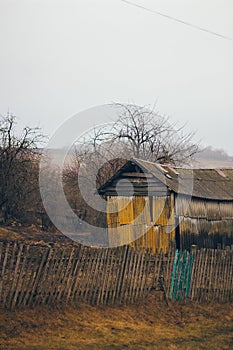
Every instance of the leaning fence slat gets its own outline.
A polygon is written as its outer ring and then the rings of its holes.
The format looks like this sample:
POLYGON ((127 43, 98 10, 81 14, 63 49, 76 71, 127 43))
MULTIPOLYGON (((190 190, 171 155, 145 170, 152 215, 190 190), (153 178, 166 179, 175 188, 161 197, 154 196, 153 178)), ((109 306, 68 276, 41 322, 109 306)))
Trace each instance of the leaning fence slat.
POLYGON ((213 270, 214 266, 213 268, 215 254, 215 250, 213 249, 211 249, 209 257, 210 259, 210 265, 209 278, 208 295, 208 301, 212 300, 211 299, 211 292, 212 286, 213 274, 213 270))
POLYGON ((121 288, 121 295, 120 300, 124 305, 126 302, 127 291, 127 287, 129 276, 129 268, 131 260, 132 252, 133 254, 133 249, 130 247, 128 254, 128 259, 123 262, 124 264, 124 272, 122 277, 121 288))
POLYGON ((145 301, 148 296, 149 290, 149 285, 148 281, 149 275, 150 265, 151 253, 152 252, 148 251, 147 250, 146 257, 145 264, 146 262, 145 275, 143 285, 142 301, 145 301))
POLYGON ((227 286, 227 282, 228 268, 229 260, 228 262, 229 256, 229 254, 226 254, 225 259, 224 269, 223 274, 223 288, 222 297, 222 301, 223 303, 225 299, 226 301, 227 286))
POLYGON ((226 255, 226 264, 224 280, 224 292, 223 303, 226 300, 228 300, 228 277, 230 274, 229 268, 230 264, 230 250, 229 250, 226 255))
POLYGON ((135 264, 135 273, 134 271, 135 277, 132 283, 132 292, 131 303, 138 302, 139 296, 142 291, 144 278, 146 279, 145 271, 144 271, 146 260, 146 255, 144 251, 142 250, 137 250, 137 256, 135 264))
POLYGON ((86 301, 87 296, 88 298, 89 289, 90 279, 94 278, 93 277, 92 273, 93 265, 95 265, 95 255, 96 249, 91 247, 88 250, 88 254, 87 258, 86 265, 87 268, 85 273, 85 277, 83 281, 83 285, 81 297, 83 301, 86 301))
POLYGON ((62 284, 60 285, 60 289, 57 296, 57 301, 60 301, 63 295, 64 297, 66 293, 67 286, 69 283, 69 275, 72 263, 72 259, 74 254, 74 248, 73 248, 67 252, 68 254, 66 260, 66 261, 68 260, 67 264, 64 265, 64 270, 62 278, 62 284))
POLYGON ((102 271, 103 273, 101 288, 100 296, 99 299, 99 303, 104 304, 104 300, 105 300, 107 294, 106 289, 106 285, 109 273, 109 270, 111 262, 111 258, 112 254, 111 249, 106 249, 106 254, 104 263, 102 271))
POLYGON ((111 303, 114 303, 117 299, 117 288, 120 275, 121 270, 120 268, 122 260, 124 256, 124 247, 117 247, 116 250, 116 261, 114 275, 115 277, 113 282, 113 278, 112 280, 112 290, 111 303))
POLYGON ((217 274, 216 283, 215 298, 219 303, 220 299, 220 293, 221 289, 220 288, 221 284, 222 272, 222 252, 220 249, 217 253, 217 274))
POLYGON ((86 246, 82 246, 80 252, 79 257, 77 261, 77 267, 75 277, 75 284, 74 284, 72 300, 79 301, 79 294, 81 286, 83 274, 84 269, 85 265, 86 253, 87 248, 86 246))
POLYGON ((197 301, 200 300, 201 296, 201 280, 202 264, 203 250, 200 250, 199 253, 199 257, 196 274, 196 286, 194 286, 194 293, 196 289, 197 294, 196 292, 196 298, 195 298, 197 301))
POLYGON ((3 303, 5 306, 7 302, 7 298, 9 295, 12 282, 12 277, 14 273, 15 258, 15 254, 17 250, 18 247, 17 242, 14 242, 13 247, 10 245, 10 252, 8 260, 8 264, 6 264, 6 271, 5 286, 5 290, 2 297, 3 299, 3 303))
MULTIPOLYGON (((5 266, 6 268, 7 257, 9 249, 9 242, 6 247, 5 252, 3 252, 4 256, 3 254, 3 260, 1 272, 0 277, 0 303, 2 299, 2 293, 4 280, 5 266)), ((3 251, 3 244, 1 247, 3 251)))
POLYGON ((86 285, 85 283, 84 294, 84 300, 87 304, 89 299, 90 301, 91 296, 91 291, 93 284, 95 269, 96 266, 98 262, 98 249, 96 248, 91 248, 92 250, 92 252, 89 263, 89 270, 87 274, 86 285))
POLYGON ((107 276, 105 290, 105 297, 103 299, 103 304, 108 304, 110 295, 111 295, 111 291, 110 287, 111 279, 113 278, 114 266, 116 262, 116 257, 115 250, 111 249, 111 252, 109 262, 109 267, 107 272, 107 276))
POLYGON ((139 292, 138 297, 139 295, 139 300, 141 300, 143 296, 143 292, 144 282, 146 271, 146 255, 144 251, 141 258, 142 260, 142 266, 140 278, 139 288, 139 292))
POLYGON ((43 272, 41 280, 39 280, 38 287, 38 297, 39 297, 36 304, 40 305, 41 304, 46 304, 47 300, 49 296, 50 291, 50 287, 52 278, 52 273, 54 266, 54 262, 56 258, 57 251, 53 248, 49 248, 51 252, 51 256, 48 258, 44 269, 43 272))
POLYGON ((136 275, 136 270, 137 262, 139 258, 139 256, 138 252, 134 254, 132 260, 132 268, 130 280, 129 287, 128 302, 131 303, 133 302, 133 294, 134 280, 135 280, 137 276, 136 275))
POLYGON ((129 301, 130 297, 129 293, 131 280, 133 277, 132 270, 134 259, 137 254, 133 249, 131 249, 130 254, 128 261, 127 273, 127 277, 125 281, 125 287, 124 298, 124 302, 126 305, 129 301))
POLYGON ((137 302, 139 297, 141 286, 141 280, 143 265, 144 260, 143 251, 141 251, 139 255, 139 262, 137 276, 137 285, 135 293, 135 302, 137 302))
POLYGON ((16 286, 15 287, 15 293, 13 288, 13 297, 11 301, 10 308, 13 309, 14 309, 17 302, 18 295, 20 291, 22 288, 22 283, 24 271, 25 266, 28 254, 29 248, 29 246, 27 246, 25 247, 25 251, 24 253, 22 265, 20 270, 19 275, 16 286))
POLYGON ((233 299, 233 249, 232 249, 230 254, 231 254, 229 270, 230 271, 229 276, 229 283, 228 287, 229 293, 229 301, 232 301, 233 299))
POLYGON ((103 249, 101 260, 101 264, 99 270, 99 272, 97 278, 97 290, 96 305, 99 305, 102 291, 103 285, 103 279, 104 277, 103 272, 105 261, 107 255, 108 249, 103 249))
POLYGON ((87 302, 93 305, 95 304, 96 295, 96 291, 97 277, 98 272, 101 259, 102 250, 100 249, 96 249, 95 262, 93 271, 92 275, 90 288, 89 292, 89 296, 87 300, 87 302))
POLYGON ((50 286, 50 294, 47 302, 52 304, 56 302, 57 301, 57 297, 60 290, 62 281, 62 277, 61 276, 64 269, 64 266, 66 266, 65 262, 66 260, 66 256, 67 250, 65 249, 62 250, 62 252, 59 248, 58 251, 56 255, 53 259, 54 260, 53 273, 52 280, 50 286))
MULTIPOLYGON (((34 281, 35 281, 37 274, 42 267, 41 266, 41 262, 43 259, 43 250, 40 250, 38 256, 34 257, 34 249, 31 249, 31 252, 27 262, 26 275, 28 277, 25 277, 22 290, 21 291, 18 303, 18 305, 22 305, 24 306, 28 305, 29 301, 30 298, 33 292, 34 281)), ((37 253, 36 251, 35 254, 37 253)))
POLYGON ((46 271, 48 263, 50 259, 51 253, 52 253, 51 249, 47 248, 47 250, 45 250, 43 255, 42 256, 41 262, 39 266, 39 268, 36 273, 31 292, 31 294, 28 300, 26 300, 27 305, 31 305, 36 303, 38 298, 38 292, 35 296, 35 292, 38 284, 40 280, 40 278, 43 278, 43 275, 46 271))
POLYGON ((230 301, 229 296, 229 289, 230 285, 229 283, 231 280, 231 275, 230 277, 231 272, 230 270, 232 255, 231 256, 231 251, 229 251, 228 254, 228 259, 227 270, 225 280, 226 278, 226 285, 225 300, 230 301))
POLYGON ((82 266, 81 270, 79 271, 81 272, 77 295, 78 296, 78 300, 83 302, 84 287, 86 280, 86 276, 88 268, 89 250, 90 249, 89 247, 85 247, 85 249, 83 253, 82 266))
POLYGON ((48 304, 52 303, 52 299, 54 296, 55 291, 57 286, 56 284, 57 270, 59 262, 60 249, 55 249, 54 251, 53 249, 52 259, 51 257, 49 269, 47 275, 47 277, 44 283, 45 288, 46 292, 42 301, 42 303, 44 303, 48 304))
POLYGON ((121 302, 122 283, 124 277, 125 265, 126 265, 125 262, 126 262, 128 258, 129 246, 126 246, 126 245, 122 247, 123 252, 122 259, 121 259, 119 268, 120 272, 118 276, 118 279, 116 283, 117 284, 116 289, 116 297, 119 302, 121 302))
MULTIPOLYGON (((11 306, 13 297, 15 292, 15 287, 16 289, 18 279, 20 275, 20 264, 22 253, 24 247, 23 244, 20 244, 17 256, 17 258, 15 266, 14 273, 12 279, 11 287, 8 298, 8 307, 10 308, 11 306)), ((21 268, 22 270, 22 265, 21 268)))
POLYGON ((228 271, 227 282, 226 286, 227 290, 226 297, 227 301, 231 302, 231 290, 233 289, 232 280, 232 268, 233 270, 232 262, 233 258, 232 251, 230 251, 229 254, 229 260, 228 271))
POLYGON ((74 254, 72 267, 72 271, 70 279, 67 287, 67 291, 66 302, 69 302, 70 298, 71 300, 72 290, 76 273, 77 269, 77 260, 82 246, 80 244, 76 249, 74 254))
MULTIPOLYGON (((4 257, 2 269, 1 273, 0 286, 0 302, 3 298, 4 288, 5 277, 4 279, 5 275, 5 272, 8 258, 10 246, 10 243, 7 243, 5 251, 5 255, 4 257)), ((5 305, 4 301, 3 304, 4 305, 5 305)))
POLYGON ((206 276, 207 278, 207 267, 208 251, 205 247, 203 250, 203 261, 201 273, 201 301, 205 302, 206 300, 206 285, 205 281, 207 281, 206 276))

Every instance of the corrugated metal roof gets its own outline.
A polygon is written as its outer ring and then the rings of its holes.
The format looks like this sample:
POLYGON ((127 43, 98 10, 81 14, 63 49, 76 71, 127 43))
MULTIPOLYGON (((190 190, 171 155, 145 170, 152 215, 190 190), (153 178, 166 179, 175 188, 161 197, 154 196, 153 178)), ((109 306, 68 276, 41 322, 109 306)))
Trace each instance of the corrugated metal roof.
POLYGON ((233 200, 233 169, 203 169, 191 168, 171 167, 168 165, 163 165, 154 163, 139 159, 132 159, 132 161, 139 165, 143 170, 150 173, 168 186, 168 188, 176 193, 191 195, 194 197, 216 200, 233 200))

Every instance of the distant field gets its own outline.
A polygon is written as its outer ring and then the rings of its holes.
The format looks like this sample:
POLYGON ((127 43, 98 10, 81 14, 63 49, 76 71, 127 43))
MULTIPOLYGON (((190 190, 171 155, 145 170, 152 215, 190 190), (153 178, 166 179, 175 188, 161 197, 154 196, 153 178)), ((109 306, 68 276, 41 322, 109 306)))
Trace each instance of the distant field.
POLYGON ((233 349, 233 305, 228 304, 223 305, 215 304, 208 305, 192 304, 186 305, 178 304, 167 306, 161 302, 155 300, 153 295, 147 304, 138 306, 91 307, 86 305, 51 308, 52 307, 39 307, 31 310, 27 309, 12 312, 0 310, 0 350, 80 350, 91 349, 95 350, 102 349, 107 350, 130 349, 141 350, 145 349, 172 350, 200 350, 204 349, 213 350, 233 349))

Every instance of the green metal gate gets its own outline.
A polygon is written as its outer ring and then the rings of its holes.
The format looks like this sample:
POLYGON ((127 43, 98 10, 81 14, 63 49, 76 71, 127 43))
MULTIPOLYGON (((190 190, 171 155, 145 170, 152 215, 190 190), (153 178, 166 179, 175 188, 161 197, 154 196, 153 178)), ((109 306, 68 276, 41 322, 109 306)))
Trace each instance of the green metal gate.
POLYGON ((193 254, 188 252, 189 251, 180 251, 176 250, 175 255, 173 266, 172 276, 171 280, 170 291, 169 296, 171 300, 183 300, 188 298, 190 293, 191 279, 193 260, 193 254))

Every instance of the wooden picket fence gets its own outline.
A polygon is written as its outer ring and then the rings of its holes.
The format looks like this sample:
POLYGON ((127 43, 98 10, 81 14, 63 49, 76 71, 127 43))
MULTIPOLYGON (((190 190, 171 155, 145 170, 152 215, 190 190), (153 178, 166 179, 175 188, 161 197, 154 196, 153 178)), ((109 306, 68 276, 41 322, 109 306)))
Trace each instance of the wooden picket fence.
POLYGON ((215 301, 222 302, 233 301, 233 250, 228 249, 224 250, 214 249, 203 249, 193 252, 193 263, 189 298, 192 300, 204 302, 209 301, 215 301))
POLYGON ((74 301, 81 302, 85 302, 96 305, 101 304, 111 304, 116 302, 123 303, 132 303, 144 299, 148 291, 147 280, 149 265, 149 256, 147 252, 135 252, 131 247, 127 246, 111 249, 102 249, 86 247, 82 245, 63 248, 44 248, 14 243, 13 245, 9 243, 0 247, 0 277, 0 304, 7 308, 13 309, 17 306, 31 306, 43 304, 51 304, 59 302, 69 302, 74 301))
POLYGON ((147 250, 136 250, 129 246, 125 246, 108 249, 93 248, 80 245, 76 245, 53 247, 42 247, 38 245, 21 244, 17 242, 0 243, 0 306, 10 309, 21 306, 33 306, 47 304, 78 302, 82 302, 94 305, 105 304, 127 304, 145 301, 153 291, 162 291, 166 301, 185 299, 201 301, 209 301, 213 300, 224 302, 233 301, 233 250, 220 250, 206 249, 198 250, 192 253, 185 252, 179 253, 179 263, 175 265, 177 254, 173 249, 165 254, 161 251, 154 254, 147 250), (191 268, 188 279, 186 271, 186 265, 191 268), (181 274, 179 266, 183 266, 181 274), (192 256, 192 264, 189 263, 192 256))

